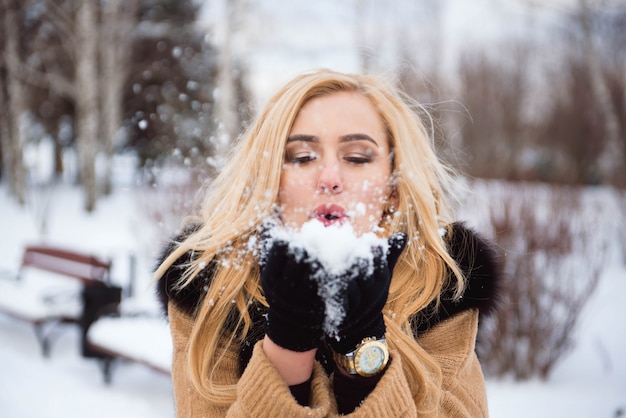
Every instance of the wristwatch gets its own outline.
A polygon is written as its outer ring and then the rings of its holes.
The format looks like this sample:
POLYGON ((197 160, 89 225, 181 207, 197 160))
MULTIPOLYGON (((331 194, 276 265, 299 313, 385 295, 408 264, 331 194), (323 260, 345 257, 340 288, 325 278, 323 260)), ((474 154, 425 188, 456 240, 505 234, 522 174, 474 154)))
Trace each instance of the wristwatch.
POLYGON ((340 366, 350 374, 357 374, 361 376, 368 377, 375 376, 383 370, 389 361, 389 353, 385 338, 378 339, 374 337, 369 337, 364 339, 357 345, 356 349, 346 354, 342 354, 333 352, 334 359, 337 365, 340 366))

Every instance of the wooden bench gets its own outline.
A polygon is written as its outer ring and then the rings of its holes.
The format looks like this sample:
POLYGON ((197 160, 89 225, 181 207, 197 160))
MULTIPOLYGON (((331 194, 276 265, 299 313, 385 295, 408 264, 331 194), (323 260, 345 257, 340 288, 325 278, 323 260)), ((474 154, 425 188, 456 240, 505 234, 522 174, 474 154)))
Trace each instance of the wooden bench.
POLYGON ((111 262, 91 255, 49 246, 34 245, 25 247, 18 274, 10 280, 0 280, 0 312, 33 325, 42 353, 46 357, 50 355, 51 339, 59 324, 77 324, 82 330, 82 350, 84 355, 91 356, 86 346, 86 337, 89 326, 101 315, 117 311, 121 298, 121 288, 111 284, 110 280, 111 262))
POLYGON ((50 272, 59 274, 77 279, 86 284, 92 284, 96 282, 110 283, 111 260, 102 260, 90 254, 83 254, 64 249, 46 246, 37 246, 33 245, 25 248, 22 258, 18 279, 20 279, 25 267, 32 267, 50 272))

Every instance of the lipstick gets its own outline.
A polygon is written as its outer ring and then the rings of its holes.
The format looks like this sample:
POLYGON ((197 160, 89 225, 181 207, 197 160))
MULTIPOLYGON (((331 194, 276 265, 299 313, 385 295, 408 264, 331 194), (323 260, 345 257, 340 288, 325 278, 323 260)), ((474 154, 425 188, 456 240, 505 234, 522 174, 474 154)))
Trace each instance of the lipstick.
POLYGON ((344 208, 338 205, 332 204, 324 204, 315 208, 313 212, 313 218, 323 223, 324 226, 329 226, 335 224, 341 224, 345 221, 347 217, 346 212, 344 208))

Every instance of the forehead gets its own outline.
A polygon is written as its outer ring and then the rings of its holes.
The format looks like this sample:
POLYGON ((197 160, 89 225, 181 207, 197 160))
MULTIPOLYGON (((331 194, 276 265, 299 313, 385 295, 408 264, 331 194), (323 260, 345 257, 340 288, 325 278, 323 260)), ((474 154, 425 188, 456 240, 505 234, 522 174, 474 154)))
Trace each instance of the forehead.
POLYGON ((301 128, 305 127, 309 128, 314 126, 321 127, 323 124, 327 129, 329 124, 338 129, 355 129, 357 128, 374 130, 378 133, 384 132, 382 121, 377 109, 368 98, 357 92, 336 92, 311 98, 302 106, 297 115, 292 128, 292 132, 301 128))

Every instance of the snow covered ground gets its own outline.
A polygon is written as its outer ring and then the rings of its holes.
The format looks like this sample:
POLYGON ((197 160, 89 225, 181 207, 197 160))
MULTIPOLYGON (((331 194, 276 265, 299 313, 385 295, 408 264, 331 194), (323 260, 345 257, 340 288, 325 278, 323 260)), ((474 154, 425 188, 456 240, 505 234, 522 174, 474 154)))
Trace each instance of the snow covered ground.
MULTIPOLYGON (((0 416, 8 418, 34 417, 149 417, 153 418, 174 416, 171 385, 168 377, 136 364, 124 364, 114 369, 113 385, 105 386, 96 361, 81 359, 79 351, 79 334, 70 327, 58 336, 49 359, 42 358, 31 327, 0 314, 0 416)), ((621 322, 626 316, 626 304, 622 303, 626 290, 626 268, 620 261, 608 266, 578 328, 576 348, 556 369, 549 381, 516 382, 487 380, 491 415, 496 418, 537 417, 618 417, 619 411, 626 414, 626 362, 622 359, 626 349, 626 328, 621 322)), ((69 186, 57 186, 48 201, 47 232, 43 239, 36 228, 44 217, 43 192, 29 194, 29 203, 21 209, 8 196, 4 185, 0 185, 0 253, 0 272, 8 272, 17 270, 22 247, 27 243, 42 240, 48 242, 82 249, 113 257, 115 264, 114 277, 124 283, 130 274, 128 261, 131 253, 136 255, 138 263, 135 298, 141 306, 155 308, 154 301, 149 283, 149 271, 158 238, 167 235, 166 225, 155 226, 150 222, 138 196, 146 196, 142 190, 131 187, 118 187, 113 195, 100 201, 95 213, 89 215, 82 212, 82 197, 78 190, 69 186)))
MULTIPOLYGON (((114 369, 113 386, 104 385, 98 362, 81 358, 79 350, 80 337, 75 327, 66 327, 55 340, 50 358, 43 359, 32 327, 0 314, 0 416, 4 418, 37 417, 173 417, 174 413, 170 380, 165 376, 141 366, 128 364, 114 369)), ((148 309, 157 307, 149 281, 150 251, 155 251, 148 243, 156 229, 142 220, 142 212, 137 190, 118 188, 114 196, 100 201, 96 212, 90 215, 81 211, 83 200, 80 192, 69 186, 57 186, 52 194, 41 190, 29 193, 27 206, 20 209, 8 195, 4 184, 0 188, 0 228, 2 235, 0 242, 0 272, 7 274, 15 271, 19 265, 22 248, 28 243, 44 241, 48 243, 95 253, 114 260, 113 278, 125 284, 130 276, 129 259, 133 253, 138 260, 135 300, 148 309), (39 231, 42 219, 46 219, 47 231, 44 237, 39 231)))

